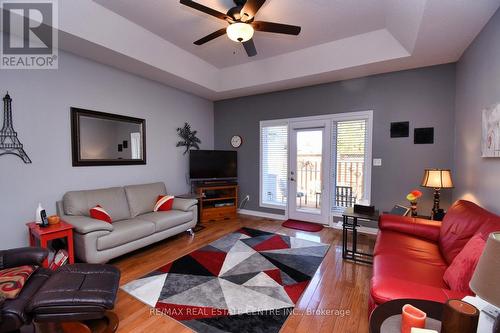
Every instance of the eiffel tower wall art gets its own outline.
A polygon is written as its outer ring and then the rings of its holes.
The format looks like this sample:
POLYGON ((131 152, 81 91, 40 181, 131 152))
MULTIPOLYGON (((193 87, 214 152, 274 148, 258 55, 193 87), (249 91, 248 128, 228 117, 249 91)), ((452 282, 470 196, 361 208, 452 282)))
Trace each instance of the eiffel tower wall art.
POLYGON ((31 161, 24 149, 22 144, 19 140, 16 132, 13 127, 12 108, 12 100, 7 91, 7 93, 3 99, 4 103, 4 116, 3 125, 0 131, 0 156, 7 155, 13 155, 17 156, 22 159, 26 164, 31 163, 31 161))

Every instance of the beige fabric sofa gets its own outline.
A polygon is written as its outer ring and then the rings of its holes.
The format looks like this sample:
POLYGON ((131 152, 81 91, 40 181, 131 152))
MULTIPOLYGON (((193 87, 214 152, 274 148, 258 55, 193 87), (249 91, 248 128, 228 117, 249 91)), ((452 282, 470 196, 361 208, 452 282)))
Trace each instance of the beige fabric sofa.
POLYGON ((57 204, 58 213, 62 219, 74 226, 74 235, 75 255, 79 260, 89 263, 104 263, 114 258, 180 233, 187 231, 191 232, 197 222, 197 200, 174 198, 173 210, 165 212, 152 212, 158 196, 167 192, 164 183, 151 183, 153 184, 135 185, 102 189, 67 192, 57 204), (111 216, 113 220, 112 224, 97 220, 89 217, 89 209, 100 204, 111 216))

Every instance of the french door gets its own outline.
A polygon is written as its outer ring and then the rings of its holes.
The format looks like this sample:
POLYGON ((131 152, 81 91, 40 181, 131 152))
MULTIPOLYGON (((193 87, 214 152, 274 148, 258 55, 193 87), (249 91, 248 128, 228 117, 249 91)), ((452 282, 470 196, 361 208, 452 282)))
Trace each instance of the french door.
POLYGON ((288 218, 293 219, 318 223, 328 224, 330 209, 330 176, 331 146, 330 134, 331 132, 331 122, 327 120, 313 120, 309 121, 304 121, 290 122, 290 138, 288 187, 289 191, 288 196, 288 218))

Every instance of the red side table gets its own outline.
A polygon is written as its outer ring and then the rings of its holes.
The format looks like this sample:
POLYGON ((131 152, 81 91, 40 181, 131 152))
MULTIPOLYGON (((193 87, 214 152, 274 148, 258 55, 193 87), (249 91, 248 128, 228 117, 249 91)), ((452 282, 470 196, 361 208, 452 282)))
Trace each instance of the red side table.
MULTIPOLYGON (((70 264, 74 263, 73 233, 73 226, 63 221, 58 222, 60 223, 54 225, 50 225, 47 227, 41 227, 34 222, 29 223, 25 224, 29 227, 29 232, 30 246, 39 246, 43 248, 47 249, 48 245, 48 241, 61 238, 67 238, 68 253, 69 257, 68 259, 70 264), (37 245, 37 239, 40 242, 37 245)), ((47 268, 49 266, 48 259, 45 259, 42 266, 47 268)))

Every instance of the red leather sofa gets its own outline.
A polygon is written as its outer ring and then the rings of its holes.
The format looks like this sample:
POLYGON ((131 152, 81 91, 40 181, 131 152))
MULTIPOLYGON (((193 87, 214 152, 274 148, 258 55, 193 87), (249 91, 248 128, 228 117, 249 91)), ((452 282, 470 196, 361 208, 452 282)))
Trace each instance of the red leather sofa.
POLYGON ((500 231, 500 217, 489 212, 469 201, 459 200, 448 210, 443 222, 391 215, 382 215, 379 222, 379 230, 374 250, 373 276, 371 281, 369 307, 370 313, 378 305, 390 300, 407 298, 433 300, 444 303, 451 298, 462 298, 471 293, 451 289, 443 279, 445 271, 472 236, 479 234, 485 240, 492 231, 500 231))

